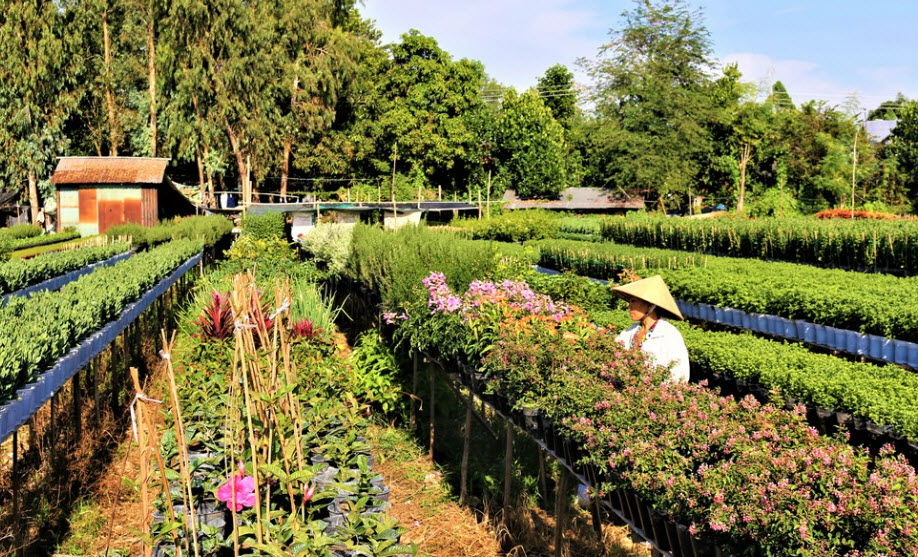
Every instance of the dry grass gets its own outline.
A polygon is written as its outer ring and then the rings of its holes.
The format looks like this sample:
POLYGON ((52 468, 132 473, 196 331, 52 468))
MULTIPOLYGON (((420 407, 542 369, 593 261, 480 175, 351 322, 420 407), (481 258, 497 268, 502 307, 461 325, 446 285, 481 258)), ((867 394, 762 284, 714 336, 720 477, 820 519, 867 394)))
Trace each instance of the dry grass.
POLYGON ((449 486, 421 448, 403 432, 395 429, 372 426, 367 433, 368 439, 374 448, 377 461, 374 470, 382 473, 390 490, 391 514, 408 532, 401 537, 404 543, 412 542, 419 546, 420 554, 432 557, 491 557, 503 555, 495 534, 489 527, 487 521, 480 521, 472 510, 460 506, 452 499, 449 486))

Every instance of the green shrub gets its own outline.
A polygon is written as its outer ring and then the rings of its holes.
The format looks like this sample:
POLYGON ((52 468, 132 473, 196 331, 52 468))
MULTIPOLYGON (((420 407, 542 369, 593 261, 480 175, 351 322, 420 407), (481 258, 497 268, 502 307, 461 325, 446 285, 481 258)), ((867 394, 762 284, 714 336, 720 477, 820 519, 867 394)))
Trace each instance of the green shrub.
POLYGON ((292 260, 296 258, 296 253, 291 247, 290 243, 280 238, 257 238, 245 235, 240 235, 233 243, 229 250, 225 252, 226 257, 232 260, 243 260, 247 261, 258 260, 264 260, 287 259, 292 260))
POLYGON ((94 245, 42 255, 28 259, 14 259, 0 264, 0 293, 4 294, 12 292, 69 272, 77 270, 94 263, 105 260, 130 249, 129 244, 116 242, 105 246, 94 245))
POLYGON ((11 227, 0 229, 0 236, 12 240, 17 240, 39 236, 42 234, 42 229, 40 226, 33 224, 18 224, 11 227))
POLYGON ((275 239, 283 239, 285 236, 285 228, 286 220, 283 213, 268 213, 263 215, 255 215, 247 214, 242 220, 242 235, 256 239, 262 240, 275 239))
POLYGON ((139 249, 147 249, 158 244, 175 239, 201 239, 206 245, 211 246, 230 233, 233 227, 231 221, 221 216, 193 216, 163 221, 151 227, 146 227, 136 223, 126 223, 113 226, 107 230, 106 235, 111 238, 131 237, 133 245, 139 249))
POLYGON ((471 238, 476 239, 493 240, 511 242, 520 242, 539 239, 553 238, 559 229, 559 220, 558 216, 543 210, 525 210, 523 211, 511 211, 486 219, 454 219, 450 225, 466 230, 471 238))
POLYGON ((303 248, 313 256, 317 262, 324 264, 328 271, 334 274, 339 274, 345 271, 350 253, 354 225, 346 224, 322 223, 306 234, 301 241, 303 248))

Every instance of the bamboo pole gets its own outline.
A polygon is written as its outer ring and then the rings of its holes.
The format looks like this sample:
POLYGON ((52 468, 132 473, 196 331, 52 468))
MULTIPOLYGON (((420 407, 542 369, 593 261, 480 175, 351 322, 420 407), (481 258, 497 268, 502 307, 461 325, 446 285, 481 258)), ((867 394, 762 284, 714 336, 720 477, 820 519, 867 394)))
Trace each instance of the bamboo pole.
POLYGON ((193 495, 191 491, 191 483, 187 448, 179 398, 176 385, 173 365, 171 361, 171 356, 176 334, 174 330, 171 339, 167 341, 165 330, 161 330, 161 335, 163 346, 163 356, 165 360, 171 400, 172 412, 175 423, 176 439, 178 447, 180 471, 183 485, 182 496, 187 513, 184 518, 187 526, 190 530, 192 535, 192 545, 195 557, 199 557, 199 552, 193 495), (190 516, 190 525, 188 520, 190 516))
MULTIPOLYGON (((142 541, 142 550, 145 557, 149 557, 152 553, 152 547, 147 545, 143 540, 147 539, 151 533, 149 521, 150 511, 150 500, 148 490, 149 468, 149 454, 148 437, 145 425, 145 412, 142 404, 135 404, 135 411, 132 419, 135 419, 136 435, 140 450, 140 478, 142 513, 141 521, 142 541)), ((143 396, 143 390, 139 378, 137 367, 130 367, 130 373, 135 392, 135 397, 143 396)), ((168 498, 166 504, 169 504, 168 498)))

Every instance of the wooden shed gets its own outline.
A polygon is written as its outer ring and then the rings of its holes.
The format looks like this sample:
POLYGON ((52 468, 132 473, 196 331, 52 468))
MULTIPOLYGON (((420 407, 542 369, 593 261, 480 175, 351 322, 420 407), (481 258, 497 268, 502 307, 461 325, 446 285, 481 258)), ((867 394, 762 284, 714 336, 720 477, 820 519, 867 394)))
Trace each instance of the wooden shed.
POLYGON ((128 222, 134 222, 146 226, 153 226, 158 220, 196 213, 194 205, 172 185, 165 173, 169 158, 118 157, 61 157, 50 181, 56 186, 60 228, 74 226, 85 236, 105 233, 111 226, 128 222))

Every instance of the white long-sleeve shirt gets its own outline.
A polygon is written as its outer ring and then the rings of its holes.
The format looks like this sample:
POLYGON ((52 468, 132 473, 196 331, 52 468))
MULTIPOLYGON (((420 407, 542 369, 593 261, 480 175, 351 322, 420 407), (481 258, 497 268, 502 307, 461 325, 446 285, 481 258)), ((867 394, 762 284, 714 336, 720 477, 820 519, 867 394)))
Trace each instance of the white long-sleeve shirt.
MULTIPOLYGON (((670 370, 672 382, 689 382, 689 359, 687 349, 681 334, 674 326, 663 319, 659 319, 653 329, 646 334, 641 349, 656 366, 666 367, 672 364, 670 370)), ((640 323, 636 323, 619 334, 615 339, 629 348, 633 348, 633 340, 640 328, 640 323)))

